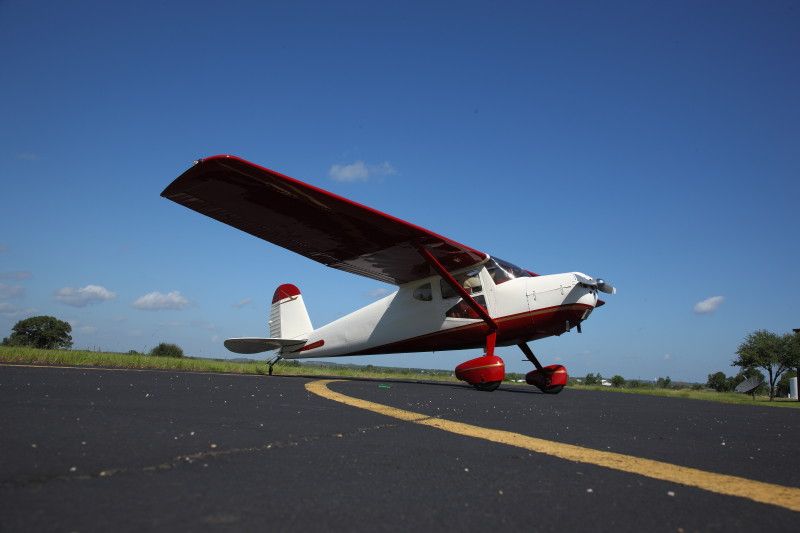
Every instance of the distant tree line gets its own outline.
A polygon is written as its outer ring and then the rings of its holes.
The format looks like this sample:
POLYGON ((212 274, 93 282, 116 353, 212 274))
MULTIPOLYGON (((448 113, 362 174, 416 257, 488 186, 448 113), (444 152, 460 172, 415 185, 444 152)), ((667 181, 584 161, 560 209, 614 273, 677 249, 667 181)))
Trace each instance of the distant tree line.
MULTIPOLYGON (((3 338, 1 345, 6 346, 24 346, 42 349, 70 349, 73 344, 71 333, 72 328, 69 323, 51 316, 42 315, 32 317, 18 321, 13 327, 10 336, 3 338)), ((183 351, 178 345, 162 342, 151 350, 148 355, 167 357, 184 357, 183 351)), ((129 350, 128 355, 140 355, 134 350, 129 350)))

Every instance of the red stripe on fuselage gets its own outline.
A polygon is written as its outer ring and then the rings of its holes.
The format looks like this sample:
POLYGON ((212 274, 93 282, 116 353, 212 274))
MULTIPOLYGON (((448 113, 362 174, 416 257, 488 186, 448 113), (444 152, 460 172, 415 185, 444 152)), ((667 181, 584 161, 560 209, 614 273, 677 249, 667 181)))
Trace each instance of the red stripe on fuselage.
MULTIPOLYGON (((494 321, 498 324, 497 345, 507 345, 536 340, 565 332, 567 320, 573 325, 577 325, 587 309, 592 309, 592 306, 585 304, 570 304, 494 318, 494 321)), ((412 352, 441 351, 484 347, 489 328, 483 321, 477 320, 465 325, 435 332, 404 340, 351 353, 346 355, 361 355, 412 352)))
POLYGON ((304 346, 298 350, 296 351, 301 352, 313 349, 320 347, 324 345, 324 340, 320 340, 313 343, 304 346))

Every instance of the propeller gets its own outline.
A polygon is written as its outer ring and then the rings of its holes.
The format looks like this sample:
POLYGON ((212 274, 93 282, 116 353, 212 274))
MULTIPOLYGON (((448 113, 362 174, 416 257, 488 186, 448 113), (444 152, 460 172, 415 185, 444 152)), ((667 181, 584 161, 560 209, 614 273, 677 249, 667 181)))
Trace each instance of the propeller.
POLYGON ((578 278, 581 284, 588 286, 593 287, 602 292, 609 294, 616 294, 616 288, 608 282, 600 278, 596 279, 596 280, 588 276, 582 275, 577 275, 578 278))
POLYGON ((616 288, 609 283, 602 279, 598 278, 596 284, 598 290, 605 293, 610 294, 616 294, 616 288))

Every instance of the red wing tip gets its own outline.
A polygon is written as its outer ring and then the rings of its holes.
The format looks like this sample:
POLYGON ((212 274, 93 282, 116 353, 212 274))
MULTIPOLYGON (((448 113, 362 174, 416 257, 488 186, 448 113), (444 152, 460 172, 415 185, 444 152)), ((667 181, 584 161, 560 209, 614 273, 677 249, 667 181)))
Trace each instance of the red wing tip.
POLYGON ((297 296, 301 294, 300 290, 295 285, 291 284, 281 284, 276 290, 273 297, 272 304, 276 303, 286 298, 297 296))
POLYGON ((243 159, 235 155, 231 154, 219 154, 210 156, 199 158, 194 162, 196 164, 207 161, 210 161, 222 159, 234 159, 244 161, 243 159))

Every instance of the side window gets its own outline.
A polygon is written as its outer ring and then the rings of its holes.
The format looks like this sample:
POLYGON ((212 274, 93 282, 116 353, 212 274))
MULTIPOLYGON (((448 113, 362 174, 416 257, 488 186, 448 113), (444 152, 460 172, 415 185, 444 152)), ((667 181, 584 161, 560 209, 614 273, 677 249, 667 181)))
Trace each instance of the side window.
POLYGON ((418 300, 423 301, 432 301, 432 287, 430 283, 427 283, 416 288, 413 293, 413 297, 418 300))
MULTIPOLYGON (((462 299, 455 305, 446 312, 446 316, 450 318, 477 319, 480 318, 474 310, 462 299)), ((486 308, 486 303, 483 295, 478 295, 473 298, 478 304, 485 308, 486 308)))
MULTIPOLYGON (((476 270, 454 275, 455 280, 470 294, 476 294, 481 292, 482 288, 479 276, 479 271, 476 270)), ((440 279, 442 299, 454 298, 458 296, 457 292, 444 279, 440 279)))

